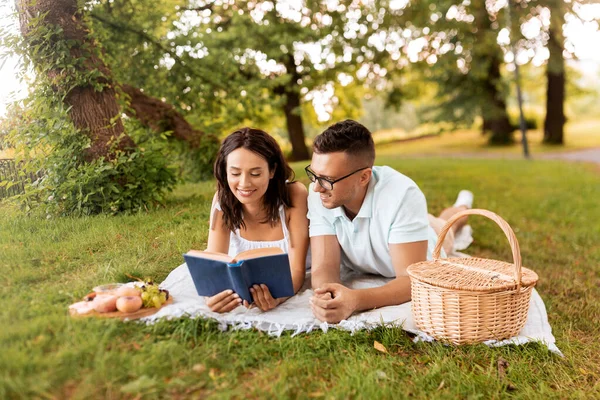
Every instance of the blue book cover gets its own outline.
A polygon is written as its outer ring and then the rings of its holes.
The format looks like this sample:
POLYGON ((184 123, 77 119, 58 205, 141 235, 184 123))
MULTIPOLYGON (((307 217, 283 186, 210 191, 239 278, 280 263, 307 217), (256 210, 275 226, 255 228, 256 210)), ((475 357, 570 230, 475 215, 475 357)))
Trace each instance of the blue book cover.
POLYGON ((267 286, 273 298, 289 297, 294 295, 294 292, 288 254, 277 248, 267 248, 251 250, 243 252, 232 258, 225 254, 197 251, 193 250, 183 255, 184 257, 198 294, 202 296, 212 296, 228 289, 232 290, 249 303, 253 302, 249 288, 256 284, 263 284, 267 286))

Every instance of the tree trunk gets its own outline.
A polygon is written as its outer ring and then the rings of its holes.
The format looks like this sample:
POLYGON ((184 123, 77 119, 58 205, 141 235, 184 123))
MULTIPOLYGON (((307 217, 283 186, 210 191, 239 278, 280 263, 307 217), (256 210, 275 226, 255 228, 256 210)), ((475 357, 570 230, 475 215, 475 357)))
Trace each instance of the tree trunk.
POLYGON ((203 140, 208 140, 217 141, 218 139, 199 130, 194 129, 172 105, 153 97, 149 96, 137 88, 127 85, 121 85, 122 90, 129 96, 131 109, 126 110, 127 115, 137 118, 143 125, 148 127, 157 132, 171 131, 174 138, 187 142, 192 149, 198 148, 203 140))
POLYGON ((481 79, 482 97, 481 113, 483 120, 483 132, 491 131, 489 143, 495 145, 509 144, 513 142, 513 128, 508 118, 507 108, 503 93, 499 88, 501 77, 500 67, 503 59, 502 53, 496 42, 497 32, 493 29, 488 11, 485 6, 485 2, 476 2, 474 6, 476 10, 476 23, 477 47, 473 56, 473 64, 487 65, 484 78, 481 79))
POLYGON ((101 157, 112 158, 114 149, 125 150, 135 146, 133 140, 124 134, 124 128, 121 120, 110 71, 98 56, 98 50, 83 21, 82 13, 78 6, 77 0, 17 0, 17 7, 19 15, 21 33, 31 47, 38 46, 46 51, 32 57, 38 68, 46 73, 54 89, 65 94, 63 102, 70 107, 69 115, 75 127, 91 139, 91 147, 85 150, 84 159, 89 162, 101 157), (68 66, 64 66, 64 55, 60 53, 60 49, 65 48, 66 43, 69 49, 68 66), (46 34, 45 28, 52 29, 56 27, 61 29, 55 33, 39 39, 37 34, 46 34), (89 74, 90 78, 82 82, 83 74, 89 74), (41 23, 34 20, 40 16, 44 16, 41 23), (73 82, 76 77, 76 84, 73 88, 69 82, 73 82))
POLYGON ((286 100, 284 105, 284 109, 286 120, 286 124, 292 147, 292 152, 291 161, 297 161, 309 159, 309 154, 304 139, 304 132, 302 119, 300 113, 300 97, 298 92, 290 91, 285 92, 286 100))
POLYGON ((564 142, 564 125, 566 121, 564 112, 565 90, 565 63, 563 55, 563 42, 562 27, 564 23, 564 13, 560 11, 559 6, 552 9, 551 26, 549 30, 549 38, 548 42, 549 58, 546 71, 547 81, 546 116, 544 122, 544 132, 543 143, 562 145, 564 142))
POLYGON ((285 114, 288 133, 292 147, 292 152, 291 161, 309 160, 309 154, 305 142, 305 137, 301 112, 301 102, 299 88, 297 82, 300 77, 296 70, 295 62, 292 55, 288 55, 285 61, 286 68, 291 77, 290 81, 279 92, 285 96, 285 102, 283 108, 285 114))

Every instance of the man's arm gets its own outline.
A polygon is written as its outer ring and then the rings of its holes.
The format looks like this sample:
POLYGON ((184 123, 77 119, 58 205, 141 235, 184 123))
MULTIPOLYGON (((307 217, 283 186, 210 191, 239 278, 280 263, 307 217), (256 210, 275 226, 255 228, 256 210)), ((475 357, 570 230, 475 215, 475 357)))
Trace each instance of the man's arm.
POLYGON ((418 242, 395 244, 389 244, 390 253, 396 274, 396 278, 385 285, 377 288, 355 290, 358 305, 355 311, 360 311, 390 305, 396 305, 411 301, 411 294, 410 279, 406 271, 407 267, 414 263, 426 260, 428 241, 420 241, 418 242))
POLYGON ((392 261, 396 274, 396 278, 385 285, 375 288, 351 290, 340 284, 324 284, 319 287, 314 286, 316 296, 311 299, 311 305, 313 312, 318 319, 331 323, 336 323, 350 316, 353 312, 391 305, 403 304, 411 299, 410 284, 410 279, 406 272, 406 268, 413 263, 426 260, 428 241, 419 241, 410 243, 394 244, 389 244, 392 261), (334 299, 328 300, 317 297, 327 292, 332 293, 334 299))
POLYGON ((310 238, 311 248, 311 282, 313 290, 325 284, 332 283, 340 283, 340 277, 341 250, 336 235, 324 235, 310 238))

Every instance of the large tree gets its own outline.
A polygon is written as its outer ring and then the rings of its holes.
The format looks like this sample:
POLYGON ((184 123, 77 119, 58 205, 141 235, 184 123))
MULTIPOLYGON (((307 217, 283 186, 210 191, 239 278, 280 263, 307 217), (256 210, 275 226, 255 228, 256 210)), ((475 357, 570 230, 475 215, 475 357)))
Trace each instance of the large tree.
MULTIPOLYGON (((515 21, 517 25, 512 30, 517 38, 517 51, 522 56, 526 54, 533 54, 540 57, 539 49, 546 50, 547 58, 545 72, 546 81, 545 92, 546 113, 543 124, 543 142, 549 144, 555 144, 559 145, 564 143, 564 126, 566 121, 565 108, 567 97, 581 93, 582 89, 577 82, 577 70, 567 67, 566 58, 575 59, 574 46, 564 35, 565 23, 568 15, 576 23, 586 23, 590 22, 585 10, 588 2, 580 0, 573 0, 568 2, 560 0, 550 0, 528 1, 520 0, 513 3, 513 9, 518 17, 515 21), (525 37, 521 29, 524 25, 533 22, 534 26, 540 27, 537 35, 525 37)), ((597 18, 596 23, 600 22, 597 18)))
POLYGON ((144 89, 144 93, 167 100, 183 114, 194 120, 201 120, 217 131, 248 121, 261 126, 280 113, 284 116, 294 159, 306 159, 304 104, 321 91, 334 91, 333 101, 348 98, 348 93, 337 96, 348 82, 373 82, 382 77, 397 74, 387 48, 368 40, 380 31, 389 20, 377 5, 366 5, 348 0, 328 5, 321 2, 298 3, 261 1, 169 1, 158 3, 146 13, 141 13, 137 2, 116 1, 97 4, 92 11, 92 16, 112 64, 122 66, 117 73, 120 81, 144 89))
POLYGON ((565 22, 565 11, 566 6, 562 0, 549 0, 548 4, 551 14, 547 45, 549 56, 546 71, 547 82, 546 101, 546 115, 544 121, 544 131, 543 142, 549 144, 563 144, 564 130, 564 125, 566 121, 564 108, 566 87, 565 62, 563 53, 564 51, 564 43, 563 26, 565 22))
POLYGON ((125 150, 135 146, 133 140, 125 134, 115 93, 115 85, 109 69, 99 56, 99 51, 85 24, 83 13, 76 0, 18 0, 17 5, 22 35, 31 49, 30 54, 38 73, 46 74, 53 87, 62 97, 69 108, 69 115, 75 127, 90 138, 91 146, 85 150, 85 160, 91 161, 101 157, 111 158, 113 149, 125 150))
POLYGON ((506 144, 512 142, 513 128, 508 119, 506 100, 507 91, 501 75, 501 68, 503 64, 503 52, 497 41, 498 34, 501 28, 502 10, 497 7, 497 2, 488 2, 481 0, 475 0, 470 2, 440 1, 427 1, 411 2, 399 14, 396 20, 404 35, 410 37, 415 45, 409 55, 426 81, 432 82, 436 88, 436 92, 431 109, 431 118, 440 121, 448 121, 460 124, 471 124, 477 117, 481 118, 484 132, 491 132, 489 142, 493 144, 506 144))

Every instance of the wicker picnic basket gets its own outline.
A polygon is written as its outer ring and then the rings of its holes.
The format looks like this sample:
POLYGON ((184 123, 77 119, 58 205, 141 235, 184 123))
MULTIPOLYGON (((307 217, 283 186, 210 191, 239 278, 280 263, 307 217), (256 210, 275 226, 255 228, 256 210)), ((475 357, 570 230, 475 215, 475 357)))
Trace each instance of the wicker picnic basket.
POLYGON ((477 343, 492 339, 500 340, 514 336, 523 328, 527 317, 531 293, 538 279, 537 273, 521 267, 521 255, 517 238, 508 223, 495 213, 480 209, 472 209, 456 213, 440 231, 432 260, 413 264, 406 269, 411 279, 412 309, 414 320, 418 328, 439 340, 458 344, 477 343), (504 232, 512 249, 513 263, 480 258, 454 258, 440 259, 440 253, 445 236, 457 220, 468 215, 482 215, 496 222, 504 232))

